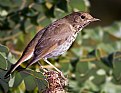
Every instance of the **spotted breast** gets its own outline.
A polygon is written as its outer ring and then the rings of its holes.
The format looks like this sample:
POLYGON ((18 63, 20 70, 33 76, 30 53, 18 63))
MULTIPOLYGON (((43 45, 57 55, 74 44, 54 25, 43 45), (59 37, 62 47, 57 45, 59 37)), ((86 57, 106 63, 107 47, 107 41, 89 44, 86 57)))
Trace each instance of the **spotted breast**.
POLYGON ((50 53, 45 56, 45 58, 49 58, 54 57, 61 55, 67 51, 70 47, 76 38, 77 37, 77 33, 72 34, 74 35, 69 36, 65 42, 59 46, 57 47, 59 48, 57 48, 50 53))

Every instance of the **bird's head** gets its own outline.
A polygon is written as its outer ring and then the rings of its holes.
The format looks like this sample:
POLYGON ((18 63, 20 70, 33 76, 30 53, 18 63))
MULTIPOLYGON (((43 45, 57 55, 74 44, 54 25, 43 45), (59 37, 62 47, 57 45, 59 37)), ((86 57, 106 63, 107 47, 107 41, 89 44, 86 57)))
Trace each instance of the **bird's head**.
POLYGON ((70 22, 72 26, 76 28, 78 30, 80 30, 87 26, 89 23, 100 20, 100 19, 95 18, 90 15, 89 13, 83 12, 74 12, 70 14, 71 15, 66 16, 66 19, 70 22))

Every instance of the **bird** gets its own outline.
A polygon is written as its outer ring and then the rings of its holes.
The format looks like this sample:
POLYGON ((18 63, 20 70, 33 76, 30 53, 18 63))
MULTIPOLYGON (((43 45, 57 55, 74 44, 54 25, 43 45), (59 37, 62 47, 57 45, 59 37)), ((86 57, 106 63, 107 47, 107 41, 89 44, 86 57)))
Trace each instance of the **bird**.
POLYGON ((4 77, 9 77, 11 73, 15 71, 21 64, 22 63, 28 60, 30 60, 27 65, 26 68, 37 62, 41 59, 42 59, 47 63, 57 70, 58 72, 62 72, 61 71, 48 61, 48 58, 56 57, 60 55, 61 55, 67 51, 75 40, 77 36, 78 33, 85 27, 92 22, 100 20, 100 19, 92 17, 88 12, 73 12, 69 14, 68 15, 53 22, 38 32, 34 37, 29 43, 26 47, 24 51, 23 52, 22 56, 20 58, 15 64, 11 65, 11 67, 5 75, 4 77))

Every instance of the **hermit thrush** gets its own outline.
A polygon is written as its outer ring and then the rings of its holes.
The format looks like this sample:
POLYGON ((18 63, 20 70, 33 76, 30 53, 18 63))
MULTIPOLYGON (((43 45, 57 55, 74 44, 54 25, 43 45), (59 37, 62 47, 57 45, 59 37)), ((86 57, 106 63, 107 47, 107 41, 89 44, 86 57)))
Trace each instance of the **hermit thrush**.
POLYGON ((67 51, 76 38, 78 33, 86 26, 90 23, 94 21, 96 21, 100 19, 93 18, 89 13, 81 12, 74 12, 54 22, 48 26, 38 32, 35 36, 30 42, 25 49, 22 55, 18 61, 13 65, 11 66, 10 70, 6 73, 5 77, 8 77, 19 65, 25 61, 26 61, 31 58, 31 59, 27 66, 25 67, 27 67, 35 63, 39 60, 42 59, 46 62, 52 66, 58 71, 60 72, 60 70, 58 69, 50 63, 47 59, 48 58, 50 58, 61 55, 62 54, 67 51))

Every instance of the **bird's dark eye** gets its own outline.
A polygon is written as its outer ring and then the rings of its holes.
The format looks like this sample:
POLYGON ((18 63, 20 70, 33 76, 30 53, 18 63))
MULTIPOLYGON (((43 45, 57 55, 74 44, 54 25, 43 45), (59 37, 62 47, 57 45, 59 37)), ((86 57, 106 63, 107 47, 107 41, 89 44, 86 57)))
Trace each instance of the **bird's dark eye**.
POLYGON ((82 17, 80 18, 85 19, 85 16, 83 15, 80 16, 82 17))

